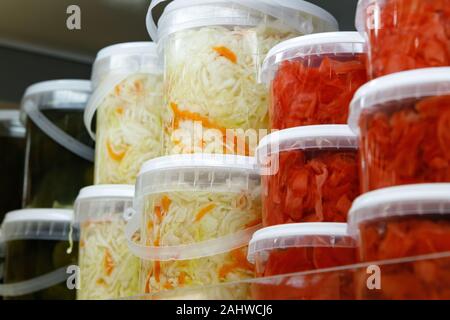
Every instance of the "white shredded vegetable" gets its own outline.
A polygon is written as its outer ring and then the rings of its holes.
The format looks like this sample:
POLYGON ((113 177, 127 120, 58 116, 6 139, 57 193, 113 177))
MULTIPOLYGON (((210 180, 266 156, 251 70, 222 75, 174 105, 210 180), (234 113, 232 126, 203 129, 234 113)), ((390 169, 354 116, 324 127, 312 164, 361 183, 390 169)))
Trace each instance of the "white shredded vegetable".
MULTIPOLYGON (((186 244, 192 244, 225 236, 251 227, 261 223, 260 187, 250 191, 243 191, 239 193, 221 192, 185 191, 170 192, 147 196, 145 203, 145 222, 146 230, 144 230, 146 244, 152 246, 172 246, 186 244)), ((254 266, 247 261, 247 247, 242 247, 231 252, 198 259, 171 261, 146 261, 142 263, 141 280, 141 293, 150 293, 199 285, 207 285, 250 278, 254 276, 254 266)))
POLYGON ((140 260, 131 253, 128 248, 124 232, 125 222, 121 219, 111 219, 113 220, 90 221, 86 221, 81 224, 81 230, 79 248, 80 288, 77 292, 77 299, 82 300, 99 300, 121 298, 127 297, 135 295, 139 292, 139 280, 140 260))
POLYGON ((95 170, 95 184, 134 184, 142 164, 146 161, 162 155, 162 120, 161 116, 162 108, 162 75, 138 74, 129 77, 116 86, 112 92, 107 96, 99 107, 97 113, 97 134, 95 170))
POLYGON ((165 154, 197 153, 201 152, 216 153, 228 153, 246 155, 252 155, 258 141, 250 140, 259 137, 259 129, 268 129, 268 111, 267 92, 264 85, 258 84, 259 68, 269 50, 277 43, 299 35, 276 21, 269 24, 262 24, 257 27, 238 27, 230 28, 218 26, 211 26, 180 31, 168 36, 165 44, 166 82, 165 101, 169 110, 164 120, 165 130, 165 154), (224 139, 226 129, 234 129, 253 130, 246 132, 254 138, 249 139, 243 134, 237 135, 241 141, 224 139), (244 144, 243 148, 236 147, 239 143, 244 144), (200 124, 200 128, 194 125, 195 122, 200 124))

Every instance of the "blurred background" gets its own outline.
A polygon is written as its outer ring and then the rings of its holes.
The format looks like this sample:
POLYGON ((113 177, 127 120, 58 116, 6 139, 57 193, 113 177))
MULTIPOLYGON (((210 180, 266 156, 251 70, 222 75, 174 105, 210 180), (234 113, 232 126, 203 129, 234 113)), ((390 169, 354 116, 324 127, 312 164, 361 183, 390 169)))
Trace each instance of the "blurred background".
MULTIPOLYGON (((149 40, 145 25, 145 18, 150 0, 0 0, 0 108, 17 108, 24 90, 33 83, 46 80, 65 78, 71 78, 90 79, 91 65, 98 50, 109 45, 122 42, 139 41, 145 41, 149 40), (71 5, 78 5, 81 9, 82 30, 68 30, 66 26, 67 7, 71 5)), ((333 14, 339 22, 341 31, 349 31, 354 30, 354 19, 357 0, 310 0, 309 2, 319 5, 333 14)), ((165 5, 158 6, 157 15, 161 12, 165 5)))

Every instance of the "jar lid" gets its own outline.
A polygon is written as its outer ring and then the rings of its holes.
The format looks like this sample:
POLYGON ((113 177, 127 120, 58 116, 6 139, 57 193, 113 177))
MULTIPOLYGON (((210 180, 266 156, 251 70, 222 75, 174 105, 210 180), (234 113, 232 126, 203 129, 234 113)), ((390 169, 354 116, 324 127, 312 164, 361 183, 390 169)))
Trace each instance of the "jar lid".
POLYGON ((357 138, 347 125, 315 125, 313 126, 304 126, 291 128, 278 131, 268 135, 261 140, 256 151, 258 163, 265 162, 264 159, 273 154, 277 154, 281 152, 297 150, 320 149, 358 149, 358 143, 357 138))
POLYGON ((321 222, 319 223, 301 223, 277 225, 262 229, 255 232, 249 244, 248 259, 250 262, 254 262, 254 257, 256 253, 263 251, 278 249, 282 249, 298 247, 355 247, 355 240, 349 236, 346 223, 329 223, 321 222))
POLYGON ((147 16, 147 29, 151 37, 155 41, 159 41, 167 35, 180 30, 211 25, 239 25, 250 26, 257 25, 260 19, 254 16, 255 13, 260 13, 272 16, 281 20, 300 31, 305 31, 305 25, 311 26, 303 18, 299 18, 298 14, 305 14, 314 17, 322 22, 322 26, 316 32, 334 31, 338 30, 338 24, 335 18, 325 10, 311 3, 301 0, 230 0, 226 1, 222 0, 175 0, 167 5, 157 24, 154 20, 153 15, 154 8, 167 0, 153 0, 149 8, 147 16))
POLYGON ((77 201, 98 198, 134 198, 135 185, 94 185, 90 186, 81 189, 77 198, 77 201))
POLYGON ((142 175, 153 172, 168 170, 191 169, 194 171, 197 169, 219 169, 242 171, 242 170, 256 173, 257 171, 255 158, 251 157, 233 155, 217 154, 183 154, 181 155, 174 155, 157 158, 145 162, 141 168, 140 175, 142 175))
POLYGON ((361 87, 355 94, 350 106, 349 125, 354 132, 359 134, 359 123, 360 117, 363 112, 382 105, 389 102, 413 98, 417 99, 425 97, 429 97, 445 95, 450 95, 450 67, 431 68, 419 69, 401 72, 381 77, 371 81, 361 87))
POLYGON ((41 82, 32 85, 27 88, 24 95, 24 98, 27 98, 28 96, 41 94, 50 92, 61 91, 78 91, 90 93, 91 91, 91 82, 87 80, 75 80, 69 79, 71 80, 53 80, 41 82))
POLYGON ((391 187, 372 191, 362 195, 355 200, 349 212, 349 229, 352 234, 356 234, 360 223, 380 219, 416 215, 437 215, 450 214, 450 183, 436 183, 432 184, 419 184, 391 187))
POLYGON ((96 57, 96 61, 118 55, 151 55, 158 58, 157 49, 157 45, 154 43, 149 41, 147 42, 131 42, 114 44, 104 48, 99 51, 96 57))
POLYGON ((8 136, 17 138, 21 138, 25 137, 26 131, 20 120, 20 111, 11 109, 0 110, 0 136, 8 136))
POLYGON ((336 55, 348 53, 349 54, 358 54, 365 53, 366 51, 364 38, 357 32, 328 32, 326 33, 319 33, 302 36, 282 42, 277 45, 270 50, 262 66, 261 81, 267 84, 273 79, 279 64, 285 61, 314 55, 318 56, 332 54, 336 55))
POLYGON ((69 240, 70 227, 73 220, 73 211, 66 209, 24 209, 22 210, 18 210, 7 213, 2 224, 2 236, 4 241, 33 239, 38 240, 69 240))

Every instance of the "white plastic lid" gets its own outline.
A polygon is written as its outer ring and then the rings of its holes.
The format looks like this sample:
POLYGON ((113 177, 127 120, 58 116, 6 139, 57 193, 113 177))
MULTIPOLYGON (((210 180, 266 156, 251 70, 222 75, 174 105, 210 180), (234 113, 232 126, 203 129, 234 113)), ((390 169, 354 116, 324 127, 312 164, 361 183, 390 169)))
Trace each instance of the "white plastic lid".
POLYGON ((358 225, 363 222, 380 219, 413 215, 439 215, 450 214, 450 183, 437 183, 433 184, 419 184, 393 187, 381 189, 367 193, 359 197, 354 201, 349 213, 349 228, 352 234, 357 233, 358 225))
POLYGON ((135 185, 95 185, 93 186, 89 186, 81 189, 77 198, 77 201, 82 200, 98 198, 110 198, 114 197, 125 198, 134 198, 135 185))
POLYGON ((118 55, 142 55, 140 54, 148 55, 152 55, 158 58, 157 49, 157 45, 152 42, 130 42, 126 43, 121 43, 112 45, 104 48, 99 51, 96 57, 96 61, 118 55))
POLYGON ((367 110, 389 102, 413 98, 417 99, 419 98, 446 95, 450 95, 450 67, 433 68, 419 69, 401 72, 381 77, 371 81, 361 87, 355 94, 350 106, 350 114, 348 122, 350 127, 355 133, 359 133, 359 120, 362 113, 367 110))
POLYGON ((0 136, 6 135, 7 136, 17 137, 21 138, 25 136, 25 129, 20 120, 20 110, 4 109, 6 110, 0 110, 0 136))
POLYGON ((316 125, 314 126, 308 126, 296 127, 277 131, 263 138, 260 142, 256 151, 259 164, 268 156, 286 151, 316 149, 358 149, 358 143, 357 138, 347 125, 316 125))
POLYGON ((302 13, 310 15, 322 21, 329 26, 317 32, 338 30, 338 24, 336 19, 327 11, 311 3, 301 0, 190 0, 174 0, 167 6, 160 18, 159 23, 155 23, 153 16, 153 9, 160 4, 168 0, 153 0, 149 8, 147 16, 147 29, 151 37, 155 41, 159 41, 167 35, 173 32, 184 29, 212 25, 257 25, 257 19, 252 19, 251 14, 248 10, 252 10, 275 17, 298 29, 304 29, 305 21, 296 21, 295 13, 302 13), (195 10, 197 14, 187 13, 187 9, 192 7, 200 7, 195 10), (242 8, 234 7, 239 4, 242 8), (174 25, 179 26, 174 29, 174 25), (180 11, 179 15, 176 11, 180 11))
POLYGON ((17 223, 24 222, 32 221, 37 222, 71 222, 73 217, 73 211, 68 209, 23 209, 10 212, 6 214, 3 224, 17 223))
POLYGON ((157 171, 188 169, 221 169, 241 171, 248 171, 256 173, 257 171, 255 158, 243 156, 218 154, 184 154, 180 155, 174 155, 157 158, 145 162, 141 168, 140 175, 157 171))
POLYGON ((66 209, 24 209, 22 210, 18 210, 7 213, 2 224, 2 236, 4 241, 31 239, 52 240, 68 240, 71 224, 73 220, 73 211, 66 209))
POLYGON ((319 223, 299 223, 278 225, 258 230, 253 236, 249 244, 248 259, 250 262, 254 262, 254 258, 256 253, 269 250, 290 248, 297 247, 355 247, 354 239, 349 236, 346 223, 329 223, 321 222, 319 223))
POLYGON ((307 35, 295 38, 282 42, 271 49, 268 54, 262 66, 261 81, 268 84, 272 79, 278 65, 284 61, 308 56, 333 54, 335 55, 348 53, 349 54, 360 54, 366 52, 365 41, 363 37, 357 32, 327 32, 307 35))
POLYGON ((20 112, 19 110, 5 109, 4 110, 0 110, 0 121, 15 121, 20 120, 20 112))
POLYGON ((51 80, 37 83, 30 86, 25 90, 24 98, 27 98, 28 96, 40 94, 57 91, 63 90, 72 91, 80 91, 90 93, 91 91, 91 82, 87 80, 51 80))

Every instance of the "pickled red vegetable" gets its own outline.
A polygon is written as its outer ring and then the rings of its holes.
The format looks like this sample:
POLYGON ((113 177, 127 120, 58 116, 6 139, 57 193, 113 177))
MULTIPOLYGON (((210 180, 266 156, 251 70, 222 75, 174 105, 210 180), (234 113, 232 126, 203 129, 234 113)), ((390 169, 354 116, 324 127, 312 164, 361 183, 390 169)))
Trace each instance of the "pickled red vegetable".
MULTIPOLYGON (((450 251, 450 220, 444 218, 440 215, 428 215, 424 217, 412 217, 398 218, 368 222, 360 225, 361 243, 360 254, 363 261, 374 261, 413 257, 429 254, 450 251)), ((383 267, 381 281, 382 290, 377 293, 367 291, 363 283, 358 284, 359 298, 402 299, 419 299, 425 296, 430 299, 450 299, 450 291, 448 287, 450 277, 448 271, 450 264, 448 259, 422 259, 404 264, 395 264, 383 267)))
POLYGON ((287 151, 279 153, 279 169, 277 174, 263 177, 264 196, 263 221, 264 226, 268 226, 288 223, 303 222, 346 222, 348 212, 354 199, 359 195, 359 183, 357 157, 356 150, 299 151, 287 151))
POLYGON ((450 96, 426 98, 418 101, 407 101, 384 107, 378 111, 363 115, 360 124, 361 130, 362 178, 362 191, 365 192, 390 186, 420 183, 450 182, 450 96))
MULTIPOLYGON (((379 9, 379 16, 373 17, 366 17, 370 27, 367 31, 369 35, 371 56, 370 74, 374 78, 393 73, 406 70, 431 67, 450 66, 450 4, 448 0, 388 0, 375 2, 379 9)), ((370 8, 364 8, 368 13, 376 11, 370 8)))
MULTIPOLYGON (((271 284, 256 283, 252 289, 254 299, 303 299, 307 300, 328 299, 336 300, 341 299, 353 299, 352 280, 348 274, 336 272, 321 273, 304 275, 299 275, 287 277, 275 285, 271 284)), ((257 276, 272 276, 334 267, 354 264, 356 261, 356 250, 352 248, 312 247, 306 247, 302 248, 293 248, 271 251, 266 261, 260 261, 257 258, 257 270, 261 272, 257 276)))
POLYGON ((299 126, 322 124, 346 124, 349 111, 349 105, 357 89, 367 81, 366 64, 366 56, 362 54, 338 56, 340 57, 311 58, 295 61, 286 61, 281 64, 272 84, 272 95, 270 111, 271 128, 276 129, 284 129, 299 126), (319 59, 320 61, 313 61, 319 59))

